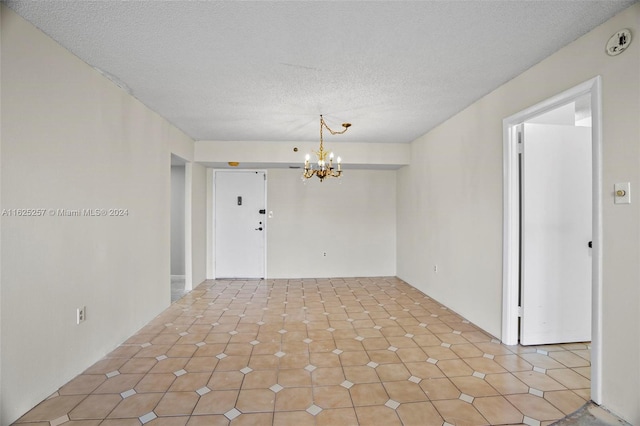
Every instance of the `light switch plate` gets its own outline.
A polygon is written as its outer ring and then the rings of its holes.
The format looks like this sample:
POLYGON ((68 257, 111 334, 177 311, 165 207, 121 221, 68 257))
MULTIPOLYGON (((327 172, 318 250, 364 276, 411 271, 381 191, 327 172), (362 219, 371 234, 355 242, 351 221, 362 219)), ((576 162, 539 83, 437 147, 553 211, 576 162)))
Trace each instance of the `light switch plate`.
POLYGON ((614 204, 631 204, 630 195, 630 182, 624 182, 622 183, 618 183, 614 184, 614 204))

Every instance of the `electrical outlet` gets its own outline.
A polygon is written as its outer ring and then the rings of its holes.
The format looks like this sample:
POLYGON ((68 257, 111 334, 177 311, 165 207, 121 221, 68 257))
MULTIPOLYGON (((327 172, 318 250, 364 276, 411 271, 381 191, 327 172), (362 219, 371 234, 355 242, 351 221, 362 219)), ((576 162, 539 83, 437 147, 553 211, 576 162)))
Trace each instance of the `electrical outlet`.
POLYGON ((325 252, 323 252, 323 257, 326 257, 327 255, 327 253, 325 252))
POLYGON ((76 320, 77 324, 81 324, 80 323, 85 321, 86 319, 86 307, 82 306, 84 307, 78 308, 77 307, 76 316, 76 320))
POLYGON ((434 273, 437 273, 438 271, 438 266, 436 265, 434 265, 433 268, 434 273))

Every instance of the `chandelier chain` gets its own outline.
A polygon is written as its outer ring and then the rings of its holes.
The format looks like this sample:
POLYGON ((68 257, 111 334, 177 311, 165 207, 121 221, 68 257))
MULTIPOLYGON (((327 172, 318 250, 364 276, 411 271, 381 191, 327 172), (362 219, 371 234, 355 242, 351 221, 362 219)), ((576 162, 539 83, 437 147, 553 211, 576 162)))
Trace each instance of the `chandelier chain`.
POLYGON ((332 135, 344 134, 348 129, 350 127, 350 123, 347 123, 343 124, 343 128, 344 127, 342 131, 335 131, 330 128, 326 123, 324 120, 323 115, 320 115, 320 123, 321 121, 320 130, 320 151, 323 151, 323 127, 327 129, 332 135))

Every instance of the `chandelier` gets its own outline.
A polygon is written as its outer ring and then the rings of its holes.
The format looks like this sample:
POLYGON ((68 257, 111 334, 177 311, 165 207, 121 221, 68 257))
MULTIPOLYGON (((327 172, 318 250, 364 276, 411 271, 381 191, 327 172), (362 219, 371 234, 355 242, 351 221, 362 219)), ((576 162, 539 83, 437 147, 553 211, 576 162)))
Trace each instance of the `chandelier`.
POLYGON ((321 182, 327 177, 340 177, 342 173, 341 166, 341 158, 337 156, 337 171, 333 165, 334 156, 333 152, 328 152, 324 150, 323 141, 323 128, 326 128, 332 135, 345 133, 351 125, 350 123, 343 123, 342 125, 344 129, 341 131, 334 131, 328 127, 324 120, 322 115, 320 115, 320 149, 315 153, 318 159, 317 162, 317 167, 310 164, 310 155, 306 154, 303 179, 308 179, 315 175, 319 178, 321 182))

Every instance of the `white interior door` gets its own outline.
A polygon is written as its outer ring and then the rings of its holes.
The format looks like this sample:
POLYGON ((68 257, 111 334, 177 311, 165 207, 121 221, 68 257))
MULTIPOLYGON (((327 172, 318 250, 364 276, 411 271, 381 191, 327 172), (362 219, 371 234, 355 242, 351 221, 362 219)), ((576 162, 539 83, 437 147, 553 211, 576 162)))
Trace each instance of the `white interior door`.
POLYGON ((562 125, 534 124, 524 124, 521 197, 522 201, 521 227, 522 232, 521 273, 522 316, 520 334, 520 342, 525 345, 586 341, 591 340, 591 285, 592 261, 589 243, 592 238, 592 163, 591 128, 562 125))
POLYGON ((265 206, 265 172, 247 171, 217 171, 215 175, 215 278, 265 278, 265 227, 266 223, 265 206))

